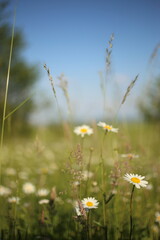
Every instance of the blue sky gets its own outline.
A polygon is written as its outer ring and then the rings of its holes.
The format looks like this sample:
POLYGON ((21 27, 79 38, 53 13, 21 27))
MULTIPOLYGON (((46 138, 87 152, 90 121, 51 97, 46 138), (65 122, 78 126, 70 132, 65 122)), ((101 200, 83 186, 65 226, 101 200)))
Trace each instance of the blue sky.
MULTIPOLYGON (((160 0, 136 0, 132 1, 126 0, 83 0, 79 1, 65 0, 19 0, 17 6, 17 10, 16 27, 21 29, 26 40, 27 46, 23 53, 27 61, 31 63, 36 63, 40 71, 39 81, 35 88, 37 102, 42 102, 48 100, 53 102, 50 108, 44 109, 32 116, 33 121, 49 122, 55 119, 55 111, 54 100, 50 86, 43 67, 44 62, 48 65, 55 80, 63 72, 67 78, 69 83, 69 92, 73 106, 73 110, 77 119, 89 120, 95 118, 100 118, 103 114, 103 104, 100 87, 100 82, 98 72, 101 71, 105 74, 105 50, 108 45, 108 41, 112 32, 115 36, 113 44, 113 49, 111 61, 111 73, 108 79, 107 89, 108 107, 116 109, 128 85, 138 73, 140 74, 138 81, 121 112, 126 117, 137 117, 136 102, 138 97, 142 94, 142 90, 148 78, 149 70, 148 62, 154 48, 160 41, 160 30, 159 26, 160 18, 160 0)), ((64 112, 66 112, 66 106, 63 96, 59 90, 57 90, 60 104, 64 112)), ((14 7, 16 1, 12 1, 11 11, 14 7)))

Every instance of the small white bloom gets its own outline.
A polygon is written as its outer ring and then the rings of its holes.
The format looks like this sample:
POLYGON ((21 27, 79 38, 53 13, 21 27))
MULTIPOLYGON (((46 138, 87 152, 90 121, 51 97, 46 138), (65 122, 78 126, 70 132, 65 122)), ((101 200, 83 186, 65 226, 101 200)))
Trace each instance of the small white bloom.
POLYGON ((80 137, 84 137, 86 134, 89 135, 93 134, 93 129, 86 125, 82 125, 82 126, 75 127, 74 132, 75 134, 80 135, 82 136, 80 137))
POLYGON ((82 215, 80 209, 78 202, 75 202, 74 206, 77 216, 81 216, 82 215))
POLYGON ((134 154, 130 153, 126 154, 121 154, 121 157, 126 158, 132 159, 135 158, 139 158, 139 155, 134 154))
POLYGON ((97 181, 93 181, 92 184, 94 187, 98 185, 97 181))
POLYGON ((47 196, 49 193, 50 192, 46 189, 39 189, 37 193, 38 196, 41 197, 47 196))
POLYGON ((19 204, 20 198, 18 197, 12 197, 8 198, 8 200, 9 203, 14 203, 19 204))
POLYGON ((80 186, 80 182, 79 181, 75 181, 74 183, 73 181, 73 186, 76 186, 74 187, 80 186))
POLYGON ((160 212, 156 212, 155 215, 155 219, 156 217, 155 222, 158 222, 160 225, 160 212))
POLYGON ((49 202, 49 200, 47 199, 43 199, 39 201, 40 206, 41 205, 44 204, 48 204, 49 202))
POLYGON ((133 184, 133 186, 134 184, 136 188, 145 187, 147 187, 148 181, 142 180, 146 177, 136 174, 127 174, 129 173, 125 174, 124 179, 129 182, 133 184))
POLYGON ((89 179, 93 177, 93 173, 89 171, 86 170, 82 172, 82 177, 85 182, 88 178, 89 179))
POLYGON ((153 185, 152 184, 148 184, 146 188, 148 190, 152 190, 153 189, 153 185))
POLYGON ((112 125, 109 125, 104 122, 100 122, 96 125, 100 127, 101 127, 105 130, 109 132, 119 133, 118 132, 118 128, 113 128, 112 125))
POLYGON ((96 199, 92 197, 87 197, 89 198, 85 198, 82 200, 82 204, 85 209, 91 209, 98 208, 98 205, 99 203, 96 199))
POLYGON ((7 175, 12 176, 16 175, 16 170, 12 168, 8 168, 5 170, 6 174, 7 175))
POLYGON ((22 172, 18 172, 20 173, 18 174, 20 179, 26 180, 28 177, 28 173, 23 171, 22 172))
POLYGON ((0 186, 0 196, 9 196, 7 195, 11 194, 11 190, 8 188, 1 185, 0 186))
POLYGON ((23 187, 23 192, 27 194, 30 194, 35 192, 35 186, 31 183, 28 182, 24 184, 23 187))

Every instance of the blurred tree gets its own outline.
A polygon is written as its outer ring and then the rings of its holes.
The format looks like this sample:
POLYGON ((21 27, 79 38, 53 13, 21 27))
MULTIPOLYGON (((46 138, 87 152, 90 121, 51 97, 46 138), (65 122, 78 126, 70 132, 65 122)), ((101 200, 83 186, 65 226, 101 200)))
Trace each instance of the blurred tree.
POLYGON ((151 84, 150 82, 150 86, 149 86, 145 95, 145 97, 143 97, 143 101, 142 99, 139 104, 139 108, 144 118, 144 120, 149 121, 153 121, 160 122, 160 77, 157 77, 151 84))
MULTIPOLYGON (((22 51, 25 46, 24 40, 21 32, 16 30, 15 33, 14 38, 11 67, 9 87, 7 103, 7 114, 10 112, 18 105, 29 96, 30 89, 33 88, 33 84, 37 81, 37 70, 35 66, 30 66, 24 59, 21 54, 22 51)), ((0 121, 2 120, 4 100, 7 73, 8 67, 10 47, 12 34, 12 25, 8 21, 8 16, 6 12, 9 2, 10 1, 0 1, 0 121)), ((11 123, 12 128, 21 129, 27 124, 28 117, 31 112, 33 108, 33 101, 30 100, 13 114, 9 119, 11 123)))

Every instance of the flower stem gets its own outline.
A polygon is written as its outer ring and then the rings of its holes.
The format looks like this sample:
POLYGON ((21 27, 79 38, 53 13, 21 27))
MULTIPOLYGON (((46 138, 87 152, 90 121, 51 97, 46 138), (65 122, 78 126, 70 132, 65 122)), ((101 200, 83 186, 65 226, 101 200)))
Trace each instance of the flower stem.
MULTIPOLYGON (((105 178, 104 174, 105 176, 104 171, 104 159, 103 154, 104 144, 105 138, 107 134, 107 131, 105 131, 102 142, 101 149, 101 173, 102 183, 103 199, 103 219, 104 229, 105 229, 107 228, 106 223, 106 206, 104 197, 105 193, 105 181, 104 176, 105 178)), ((105 233, 105 239, 107 238, 106 233, 106 231, 104 231, 105 233)))
POLYGON ((130 235, 129 240, 132 240, 133 227, 133 223, 132 212, 132 205, 133 195, 135 187, 135 185, 133 185, 133 186, 130 199, 130 235))

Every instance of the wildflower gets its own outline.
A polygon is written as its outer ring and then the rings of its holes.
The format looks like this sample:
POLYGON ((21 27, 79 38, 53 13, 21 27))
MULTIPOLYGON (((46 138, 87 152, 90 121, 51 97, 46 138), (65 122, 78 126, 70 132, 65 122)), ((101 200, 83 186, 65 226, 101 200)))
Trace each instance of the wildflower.
POLYGON ((91 178, 93 177, 93 173, 89 171, 85 170, 82 172, 82 174, 83 180, 86 181, 91 178))
POLYGON ((101 127, 108 132, 111 132, 118 133, 118 128, 113 128, 112 125, 108 125, 104 122, 100 122, 96 125, 100 127, 101 127))
POLYGON ((82 125, 82 126, 75 127, 74 132, 75 133, 78 135, 81 135, 81 137, 84 137, 86 134, 89 135, 93 134, 93 129, 86 125, 82 125))
POLYGON ((79 181, 75 181, 74 183, 73 181, 73 186, 75 187, 80 186, 80 182, 79 181))
POLYGON ((48 204, 49 202, 49 200, 47 199, 43 199, 38 202, 40 205, 44 204, 48 204))
POLYGON ((96 181, 93 181, 92 184, 95 188, 98 184, 96 181))
POLYGON ((23 192, 27 194, 30 194, 35 192, 35 186, 31 183, 28 182, 24 184, 23 187, 23 192))
POLYGON ((49 200, 47 199, 43 199, 39 201, 40 206, 41 205, 44 204, 48 204, 49 202, 49 200))
POLYGON ((8 198, 8 200, 9 203, 14 203, 19 204, 20 198, 18 197, 12 197, 8 198))
POLYGON ((26 180, 28 177, 28 173, 23 171, 22 172, 18 172, 20 173, 18 174, 20 179, 26 180))
POLYGON ((129 182, 133 184, 133 186, 134 184, 136 188, 145 187, 147 186, 148 182, 144 180, 142 180, 146 177, 136 174, 127 174, 129 173, 125 174, 124 179, 129 182))
POLYGON ((130 153, 126 154, 121 154, 121 157, 126 158, 132 159, 135 158, 139 158, 139 155, 131 154, 133 153, 130 153))
POLYGON ((78 202, 77 201, 74 205, 74 206, 77 216, 81 216, 82 215, 80 209, 78 202))
POLYGON ((85 198, 82 200, 82 204, 84 208, 88 210, 91 209, 98 208, 98 205, 99 203, 95 198, 91 197, 87 197, 89 198, 85 198))
POLYGON ((47 189, 39 189, 37 193, 38 196, 40 197, 47 196, 49 192, 47 189))
POLYGON ((155 219, 156 217, 155 222, 158 222, 160 225, 160 212, 156 212, 155 215, 155 219))
POLYGON ((1 185, 0 186, 0 196, 6 196, 10 194, 11 194, 11 190, 8 188, 1 185))
POLYGON ((16 170, 12 168, 7 168, 5 172, 6 172, 6 175, 12 176, 16 175, 16 170))
POLYGON ((153 185, 151 184, 147 184, 149 185, 145 188, 148 190, 152 190, 153 189, 153 185))

